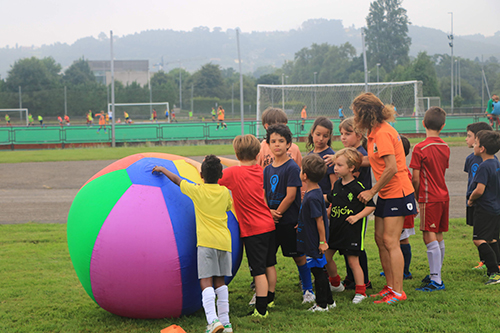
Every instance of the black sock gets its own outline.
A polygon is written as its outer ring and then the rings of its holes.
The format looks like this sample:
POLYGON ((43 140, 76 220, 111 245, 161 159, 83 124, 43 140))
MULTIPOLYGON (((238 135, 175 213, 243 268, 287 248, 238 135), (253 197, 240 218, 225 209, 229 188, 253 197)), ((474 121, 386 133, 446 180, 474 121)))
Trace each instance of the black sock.
POLYGON ((412 254, 411 249, 411 245, 409 244, 401 244, 400 247, 404 257, 404 274, 408 275, 410 274, 409 269, 411 262, 412 254))
POLYGON ((485 264, 487 267, 488 274, 497 273, 499 273, 498 262, 495 253, 488 243, 482 243, 478 248, 478 250, 480 254, 484 260, 485 264))
MULTIPOLYGON (((497 260, 499 260, 500 262, 500 248, 498 242, 499 241, 495 242, 489 243, 490 246, 495 253, 495 254, 497 258, 497 260)), ((498 262, 497 264, 499 264, 498 262)))
POLYGON ((272 292, 268 291, 267 302, 268 304, 274 301, 275 297, 275 292, 272 292))
POLYGON ((267 297, 261 297, 257 296, 256 299, 256 308, 258 312, 262 315, 265 315, 267 311, 267 306, 268 302, 267 301, 267 297))
POLYGON ((361 251, 359 258, 359 263, 361 268, 362 268, 364 276, 364 282, 366 285, 369 281, 370 283, 368 272, 368 261, 367 257, 366 252, 364 249, 363 251, 361 251))
POLYGON ((313 267, 311 271, 315 278, 316 300, 317 305, 325 309, 329 304, 333 304, 333 301, 329 283, 327 276, 323 270, 323 268, 313 267))

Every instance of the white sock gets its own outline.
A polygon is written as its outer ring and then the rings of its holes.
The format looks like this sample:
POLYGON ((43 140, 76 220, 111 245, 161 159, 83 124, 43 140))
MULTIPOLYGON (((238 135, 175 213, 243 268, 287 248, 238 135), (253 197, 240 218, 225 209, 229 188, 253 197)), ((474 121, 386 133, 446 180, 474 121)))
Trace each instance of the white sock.
POLYGON ((427 247, 427 253, 429 265, 430 273, 430 279, 438 284, 442 284, 441 275, 441 252, 437 241, 432 241, 426 245, 427 247))
POLYGON ((230 324, 229 313, 228 286, 224 285, 215 290, 215 292, 217 296, 217 303, 218 317, 220 321, 223 325, 227 325, 230 324))
POLYGON ((441 254, 441 268, 442 266, 444 261, 445 249, 445 245, 444 240, 443 240, 439 242, 439 246, 441 254))
POLYGON ((215 295, 214 288, 212 287, 206 287, 202 292, 202 302, 205 312, 208 324, 210 324, 216 319, 218 319, 216 312, 215 303, 215 295))

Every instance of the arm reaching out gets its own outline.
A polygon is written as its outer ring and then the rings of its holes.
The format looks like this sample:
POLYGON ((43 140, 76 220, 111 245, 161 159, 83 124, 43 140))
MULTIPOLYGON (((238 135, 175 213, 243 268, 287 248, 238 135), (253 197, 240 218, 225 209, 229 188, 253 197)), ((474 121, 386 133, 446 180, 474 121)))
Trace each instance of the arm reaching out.
POLYGON ((171 172, 165 168, 160 166, 155 166, 152 171, 152 173, 155 172, 163 173, 166 176, 174 183, 179 186, 182 180, 180 177, 171 172))

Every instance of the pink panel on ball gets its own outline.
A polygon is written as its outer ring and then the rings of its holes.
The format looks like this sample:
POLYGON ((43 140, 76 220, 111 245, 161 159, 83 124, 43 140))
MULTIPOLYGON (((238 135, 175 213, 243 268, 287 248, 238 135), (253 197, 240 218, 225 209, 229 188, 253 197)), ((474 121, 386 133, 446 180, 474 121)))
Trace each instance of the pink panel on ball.
POLYGON ((117 315, 135 318, 159 318, 180 316, 182 308, 182 286, 180 266, 174 234, 165 202, 160 188, 133 184, 118 201, 104 223, 95 243, 90 266, 90 276, 92 289, 96 302, 104 309, 117 315))

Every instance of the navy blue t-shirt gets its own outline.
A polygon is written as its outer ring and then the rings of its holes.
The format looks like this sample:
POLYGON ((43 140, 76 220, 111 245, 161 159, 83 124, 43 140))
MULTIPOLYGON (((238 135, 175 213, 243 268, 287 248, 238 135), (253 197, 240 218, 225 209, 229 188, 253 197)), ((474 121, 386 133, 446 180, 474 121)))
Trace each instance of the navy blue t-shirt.
MULTIPOLYGON (((327 194, 331 192, 332 186, 330 179, 330 174, 334 174, 334 167, 333 165, 329 167, 328 166, 326 174, 321 180, 318 184, 322 190, 323 194, 327 194)), ((328 148, 318 153, 315 154, 317 154, 322 158, 322 160, 325 155, 333 155, 336 153, 330 148, 332 147, 328 147, 328 148)), ((311 151, 309 154, 315 153, 311 151)))
POLYGON ((275 167, 271 164, 264 169, 264 189, 268 207, 271 209, 277 209, 287 194, 287 187, 297 187, 297 190, 295 199, 288 209, 283 214, 279 222, 281 224, 289 224, 296 225, 300 208, 301 190, 302 183, 300 177, 300 168, 293 159, 290 159, 279 167, 275 167))
MULTIPOLYGON (((474 155, 474 153, 471 153, 471 154, 467 156, 466 161, 465 159, 464 171, 468 173, 468 183, 466 195, 466 199, 468 200, 470 196, 473 191, 472 185, 473 183, 473 179, 476 173, 477 169, 482 162, 482 158, 479 156, 474 155)), ((494 158, 497 159, 496 155, 494 158)))
MULTIPOLYGON (((371 189, 372 187, 371 167, 360 167, 359 172, 358 181, 362 183, 365 188, 365 190, 371 189)), ((363 156, 367 156, 368 155, 366 150, 361 144, 357 149, 363 156)))
POLYGON ((495 215, 500 215, 500 162, 496 159, 487 159, 481 163, 478 167, 472 182, 473 190, 476 188, 478 183, 485 184, 485 190, 482 196, 474 202, 490 214, 495 215))
POLYGON ((321 258, 323 255, 319 253, 319 236, 317 227, 316 218, 322 216, 324 221, 326 241, 328 242, 329 237, 328 218, 325 206, 324 198, 321 189, 314 189, 305 193, 300 210, 297 232, 297 250, 302 253, 304 253, 308 256, 314 258, 321 258))

